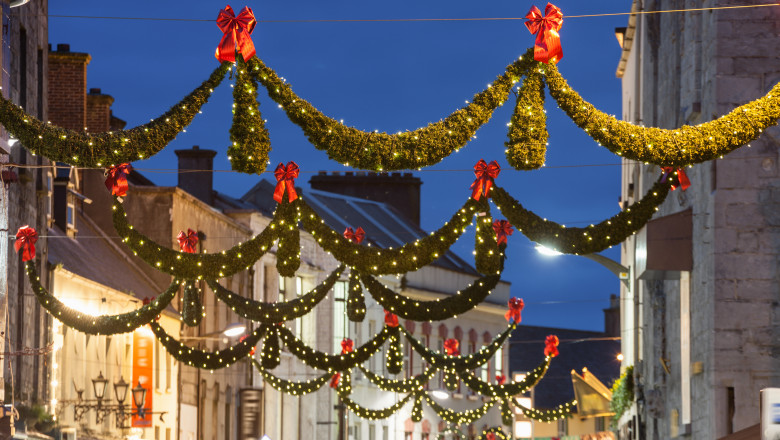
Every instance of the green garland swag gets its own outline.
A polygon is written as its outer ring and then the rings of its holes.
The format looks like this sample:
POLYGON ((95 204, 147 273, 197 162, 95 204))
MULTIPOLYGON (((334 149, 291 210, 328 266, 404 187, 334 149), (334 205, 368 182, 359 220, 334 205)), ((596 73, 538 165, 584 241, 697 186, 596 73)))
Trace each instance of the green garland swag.
POLYGON ((482 211, 476 216, 475 251, 475 266, 478 272, 482 274, 500 274, 502 269, 503 254, 503 250, 498 247, 496 235, 493 229, 493 219, 490 212, 490 206, 487 198, 481 199, 482 207, 482 211))
POLYGON ((530 170, 539 168, 544 165, 548 135, 546 123, 546 114, 544 108, 544 85, 543 78, 538 68, 531 68, 526 71, 526 75, 517 97, 516 106, 509 125, 508 140, 505 144, 507 161, 510 165, 519 170, 530 170))
POLYGON ((208 280, 207 282, 217 298, 224 303, 240 316, 258 322, 266 324, 273 324, 300 318, 309 312, 325 298, 345 269, 343 265, 332 272, 324 281, 307 293, 289 301, 267 303, 246 298, 222 286, 215 280, 208 280))
POLYGON ((290 350, 290 352, 308 366, 317 369, 331 371, 345 371, 365 362, 372 356, 377 353, 390 335, 393 332, 386 326, 369 341, 346 354, 333 355, 318 351, 307 346, 288 329, 282 326, 276 326, 275 328, 284 343, 290 350))
POLYGON ((356 168, 381 171, 413 169, 435 164, 465 145, 479 128, 489 120, 494 110, 505 102, 512 87, 526 71, 539 64, 533 60, 533 52, 530 48, 524 55, 507 67, 505 72, 484 90, 474 96, 469 104, 438 122, 429 124, 425 128, 393 134, 362 131, 345 125, 323 114, 293 92, 290 86, 278 77, 276 73, 257 58, 249 59, 250 72, 258 82, 265 86, 271 98, 283 108, 290 120, 301 128, 308 139, 316 148, 326 151, 331 159, 356 168))
POLYGON ((169 336, 161 326, 155 322, 151 322, 150 326, 155 335, 169 354, 179 361, 194 367, 203 369, 214 370, 226 367, 249 355, 252 350, 262 337, 267 329, 266 325, 257 328, 235 345, 215 352, 211 352, 193 348, 188 346, 169 336))
POLYGON ((400 330, 396 327, 391 327, 391 332, 389 338, 388 348, 386 354, 386 367, 389 373, 395 375, 399 374, 403 369, 403 351, 402 342, 400 336, 400 330))
POLYGON ((487 440, 487 435, 490 433, 494 434, 495 438, 498 440, 511 440, 511 437, 504 433, 501 427, 493 427, 483 431, 478 440, 487 440))
POLYGON ((311 233, 321 247, 341 262, 363 273, 378 275, 407 273, 418 270, 442 256, 465 231, 466 227, 471 224, 473 216, 478 210, 478 202, 470 198, 452 218, 436 231, 425 237, 406 244, 399 248, 379 249, 357 244, 343 237, 342 233, 335 231, 326 225, 324 220, 299 197, 294 203, 300 203, 302 224, 307 231, 311 233))
POLYGON ((230 68, 231 63, 223 63, 215 69, 209 78, 167 112, 148 123, 131 129, 91 134, 84 131, 77 131, 65 129, 43 122, 30 115, 9 100, 0 97, 0 123, 27 148, 34 154, 41 155, 51 160, 84 167, 104 167, 151 157, 160 151, 168 144, 188 125, 206 102, 215 88, 219 85, 230 68))
POLYGON ((190 280, 186 280, 184 283, 182 310, 182 321, 187 325, 193 327, 199 325, 205 312, 204 309, 201 298, 201 290, 196 283, 196 281, 190 280))
POLYGON ((483 381, 469 372, 465 372, 459 375, 460 378, 466 386, 480 395, 504 399, 509 398, 528 391, 536 385, 546 373, 552 358, 547 356, 542 363, 529 373, 526 376, 523 380, 506 384, 494 385, 483 381))
POLYGON ((261 355, 261 361, 263 368, 270 370, 275 368, 280 364, 281 356, 279 337, 275 327, 271 326, 268 330, 265 337, 261 355))
POLYGON ((263 376, 265 383, 277 390, 285 393, 289 395, 293 395, 298 396, 308 394, 316 391, 329 381, 332 376, 330 372, 311 380, 299 382, 290 381, 276 377, 265 369, 254 359, 250 357, 249 360, 258 372, 263 376))
POLYGON ((385 378, 372 372, 368 369, 361 365, 357 365, 366 377, 368 381, 383 391, 401 393, 410 393, 424 390, 425 384, 429 382, 437 372, 436 368, 429 367, 422 373, 410 378, 397 380, 385 378))
POLYGON ((347 316, 350 321, 357 322, 361 322, 365 319, 366 309, 365 299, 360 281, 359 274, 353 270, 350 273, 348 287, 348 297, 346 307, 347 316))
POLYGON ((283 201, 276 207, 275 216, 279 216, 279 237, 277 249, 277 254, 276 265, 279 275, 285 277, 294 277, 296 272, 300 266, 300 232, 298 228, 298 221, 300 214, 300 210, 298 206, 292 204, 287 201, 287 194, 283 194, 283 201))
POLYGON ((423 394, 425 393, 417 393, 415 397, 415 401, 413 405, 410 418, 415 424, 421 421, 423 417, 423 411, 422 402, 424 397, 423 394))
POLYGON ((170 303, 178 291, 180 285, 178 280, 174 280, 167 289, 149 303, 132 312, 114 315, 90 316, 76 309, 70 308, 48 292, 40 283, 40 278, 32 261, 27 261, 25 267, 32 289, 41 305, 47 312, 67 326, 88 334, 109 335, 130 332, 143 325, 155 319, 170 303))
POLYGON ((228 156, 233 170, 248 173, 262 173, 266 168, 269 153, 271 149, 270 138, 263 119, 259 110, 259 102, 257 98, 257 84, 247 72, 248 67, 239 55, 236 60, 237 66, 236 81, 233 92, 233 121, 230 131, 231 145, 228 149, 228 156))
POLYGON ((341 401, 343 402, 352 413, 363 419, 372 420, 377 420, 389 418, 404 406, 415 394, 409 394, 402 399, 389 407, 382 409, 369 409, 362 406, 346 396, 340 396, 341 401))
POLYGON ((501 399, 500 411, 502 420, 502 424, 512 426, 514 417, 512 410, 510 406, 509 399, 501 399))
POLYGON ((546 81, 551 95, 566 114, 595 140, 612 152, 626 158, 666 166, 680 167, 715 159, 736 149, 755 139, 768 127, 775 125, 780 117, 780 83, 776 84, 765 96, 736 108, 729 113, 717 119, 694 126, 684 126, 671 130, 652 127, 643 127, 619 120, 598 110, 570 87, 554 65, 547 65, 546 70, 546 81))
POLYGON ((429 364, 440 369, 444 369, 453 370, 459 372, 476 368, 486 363, 491 359, 517 326, 515 323, 512 323, 488 345, 479 350, 478 352, 466 355, 454 356, 443 354, 428 348, 420 341, 415 338, 404 328, 399 326, 414 350, 429 364))
POLYGON ((439 404, 426 393, 424 396, 426 402, 436 413, 444 421, 457 424, 468 424, 472 423, 486 415, 495 402, 492 400, 484 403, 481 407, 470 410, 460 411, 456 411, 444 407, 439 404))
POLYGON ((381 282, 370 276, 362 275, 360 280, 378 304, 402 318, 417 321, 438 321, 448 319, 469 311, 483 301, 496 286, 500 279, 500 275, 489 275, 478 279, 471 285, 455 294, 439 299, 428 301, 418 301, 399 294, 384 286, 381 282))
POLYGON ((522 411, 525 416, 534 420, 549 423, 564 418, 570 417, 578 401, 574 400, 560 405, 556 408, 544 410, 526 407, 519 403, 517 399, 513 399, 514 405, 522 411))
POLYGON ((443 374, 443 379, 446 389, 450 391, 456 391, 458 387, 459 382, 457 374, 452 370, 445 370, 441 373, 443 374))
POLYGON ((584 255, 598 252, 620 243, 643 227, 651 218, 666 198, 670 189, 670 182, 659 182, 653 185, 642 199, 616 215, 598 224, 582 228, 570 228, 542 218, 525 208, 502 188, 493 187, 492 195, 493 201, 513 226, 531 240, 563 253, 584 255))
POLYGON ((251 239, 227 250, 216 253, 204 254, 192 254, 174 250, 166 246, 162 246, 135 230, 127 221, 127 215, 121 203, 115 198, 113 206, 113 222, 115 229, 132 252, 151 266, 165 273, 178 277, 193 279, 214 279, 230 276, 249 267, 266 253, 272 246, 279 232, 278 224, 284 219, 275 216, 271 223, 260 233, 251 239))

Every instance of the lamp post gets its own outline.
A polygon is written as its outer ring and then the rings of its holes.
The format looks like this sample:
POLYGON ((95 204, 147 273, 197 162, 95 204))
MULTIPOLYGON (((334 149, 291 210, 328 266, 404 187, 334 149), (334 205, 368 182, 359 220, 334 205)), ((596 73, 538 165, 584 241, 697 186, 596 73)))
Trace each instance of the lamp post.
POLYGON ((116 405, 109 403, 110 398, 105 395, 107 387, 109 381, 103 376, 102 370, 96 378, 91 379, 95 396, 95 400, 86 400, 82 398, 83 392, 73 383, 79 399, 74 402, 61 402, 65 403, 72 403, 74 407, 74 417, 76 421, 81 420, 84 414, 92 408, 96 413, 96 424, 100 424, 112 413, 116 415, 116 429, 126 429, 125 422, 134 415, 142 418, 150 414, 160 414, 160 420, 164 422, 163 417, 168 412, 149 412, 144 408, 146 395, 148 390, 139 383, 136 387, 132 389, 134 409, 125 404, 130 384, 126 382, 122 376, 113 384, 116 401, 116 405))

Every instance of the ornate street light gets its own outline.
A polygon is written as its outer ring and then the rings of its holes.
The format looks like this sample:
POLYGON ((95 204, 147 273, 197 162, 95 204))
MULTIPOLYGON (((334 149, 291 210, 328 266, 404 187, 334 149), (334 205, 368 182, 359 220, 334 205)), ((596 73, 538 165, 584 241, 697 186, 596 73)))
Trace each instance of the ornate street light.
POLYGON ((139 381, 136 387, 132 389, 133 400, 135 405, 137 409, 137 416, 142 419, 145 417, 145 398, 147 393, 147 389, 143 387, 139 381))
POLYGON ((98 406, 100 403, 105 396, 105 392, 107 388, 108 380, 104 378, 101 370, 97 378, 92 379, 94 395, 98 401, 98 406))
POLYGON ((115 396, 120 405, 122 405, 126 398, 129 385, 128 383, 124 381, 123 377, 120 376, 120 380, 114 383, 115 396))

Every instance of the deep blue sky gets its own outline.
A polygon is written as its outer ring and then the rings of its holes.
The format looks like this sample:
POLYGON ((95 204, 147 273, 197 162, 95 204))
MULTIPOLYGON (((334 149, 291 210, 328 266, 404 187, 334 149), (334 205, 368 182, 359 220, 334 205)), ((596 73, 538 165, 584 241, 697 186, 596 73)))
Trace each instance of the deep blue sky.
MULTIPOLYGON (((365 130, 395 131, 414 129, 448 115, 505 70, 506 66, 533 44, 533 37, 519 20, 494 21, 313 23, 259 23, 252 37, 260 58, 293 86, 294 91, 328 115, 365 130)), ((423 228, 436 229, 467 199, 474 173, 470 171, 477 159, 497 160, 503 167, 497 182, 538 215, 572 226, 584 226, 614 215, 618 210, 620 159, 598 146, 567 118, 547 97, 549 140, 547 168, 531 172, 514 171, 506 162, 503 145, 515 100, 510 99, 467 147, 437 165, 416 173, 423 181, 423 228)), ((218 64, 213 54, 221 34, 215 23, 69 18, 50 17, 50 43, 70 43, 72 51, 91 53, 87 84, 115 97, 114 114, 128 122, 128 129, 162 113, 202 82, 218 64)), ((517 233, 510 238, 509 257, 505 278, 512 282, 512 293, 525 299, 524 324, 603 330, 602 308, 607 307, 609 295, 619 291, 618 281, 599 265, 577 256, 545 257, 538 254, 529 240, 517 233)), ((391 2, 293 0, 286 2, 249 2, 259 20, 505 17, 523 17, 533 3, 526 1, 399 0, 391 2)), ((574 89, 603 111, 620 115, 620 83, 614 73, 621 53, 613 30, 627 22, 627 16, 565 19, 561 33, 564 56, 558 67, 574 89)), ((198 146, 217 150, 215 169, 230 170, 225 153, 228 144, 232 101, 227 79, 186 132, 153 159, 133 164, 159 185, 176 185, 176 158, 172 150, 198 146)), ((147 1, 120 2, 51 0, 50 14, 102 16, 215 19, 224 2, 147 1)), ((295 160, 304 172, 296 183, 305 187, 311 172, 346 169, 313 147, 260 88, 261 113, 267 119, 273 147, 270 158, 273 164, 295 160)), ((602 1, 562 0, 556 3, 566 16, 629 11, 630 1, 602 1)), ((215 176, 215 189, 239 198, 259 177, 219 172, 215 176)), ((460 240, 454 250, 472 262, 473 237, 460 240)), ((620 256, 617 247, 604 254, 616 259, 620 256)), ((245 4, 234 3, 236 12, 245 4)))

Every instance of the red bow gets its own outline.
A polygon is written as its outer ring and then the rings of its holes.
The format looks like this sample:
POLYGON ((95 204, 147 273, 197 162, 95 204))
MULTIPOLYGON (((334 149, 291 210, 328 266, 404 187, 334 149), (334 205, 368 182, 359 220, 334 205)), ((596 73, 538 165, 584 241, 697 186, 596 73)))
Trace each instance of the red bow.
POLYGON ((559 340, 557 336, 553 335, 550 335, 546 337, 545 343, 545 347, 544 352, 545 356, 556 357, 559 353, 557 346, 559 345, 559 340))
POLYGON ((128 189, 127 175, 128 176, 132 168, 129 163, 123 163, 117 166, 112 166, 107 170, 105 183, 106 187, 110 190, 112 195, 120 197, 125 197, 128 189))
POLYGON ((495 160, 488 164, 481 158, 478 163, 474 167, 474 171, 476 178, 470 187, 472 190, 472 198, 479 200, 480 196, 483 195, 489 197, 488 193, 494 182, 494 179, 499 175, 501 168, 495 160))
POLYGON ((503 385, 504 384, 506 380, 506 376, 502 374, 498 374, 500 375, 496 375, 496 381, 499 385, 503 385))
POLYGON ((347 227, 342 235, 347 239, 358 244, 359 244, 363 241, 365 237, 365 233, 362 227, 358 227, 354 232, 352 227, 347 227))
POLYGON ((676 170, 672 167, 661 167, 664 174, 661 181, 666 181, 669 176, 672 175, 672 183, 671 188, 674 192, 679 186, 685 192, 691 185, 690 181, 685 172, 683 168, 677 168, 676 170))
POLYGON ((298 197, 294 186, 294 179, 298 177, 299 173, 299 167, 294 161, 289 161, 286 166, 281 163, 277 166, 274 172, 274 175, 277 181, 277 184, 275 189, 273 198, 279 203, 281 203, 286 189, 288 196, 288 202, 292 202, 298 197))
MULTIPOLYGON (((254 356, 255 352, 255 347, 253 346, 250 350, 249 354, 251 355, 249 356, 254 356)), ((239 342, 242 342, 248 338, 248 335, 243 335, 239 340, 239 342)))
POLYGON ((337 373, 333 375, 330 382, 330 387, 336 389, 338 386, 340 380, 341 374, 342 373, 337 373))
POLYGON ((35 244, 38 238, 38 234, 35 229, 26 225, 21 227, 20 227, 16 235, 15 248, 16 252, 23 248, 22 257, 22 261, 24 262, 32 260, 35 258, 35 244))
POLYGON ((493 229, 496 234, 497 242, 498 245, 507 244, 508 240, 508 236, 513 234, 514 231, 510 223, 506 220, 495 220, 492 225, 493 229))
POLYGON ((459 342, 455 339, 448 339, 444 341, 444 349, 447 354, 451 356, 455 356, 459 355, 459 342))
POLYGON ((184 231, 182 231, 178 234, 177 238, 181 251, 189 253, 195 253, 196 251, 195 247, 198 242, 198 237, 196 232, 188 228, 186 235, 184 231))
POLYGON ((505 314, 505 318, 509 321, 513 322, 516 324, 521 322, 521 312, 524 307, 524 302, 521 298, 513 297, 508 300, 508 306, 509 310, 505 314))
POLYGON ((486 434, 485 439, 488 440, 496 440, 496 436, 495 433, 491 432, 490 432, 486 434))
POLYGON ((217 20, 217 25, 224 34, 216 50, 215 55, 219 61, 235 62, 235 54, 236 50, 240 51, 245 61, 256 55, 255 47, 250 37, 257 23, 254 15, 252 9, 245 6, 236 18, 231 6, 227 5, 224 9, 220 10, 217 20))
POLYGON ((562 28, 563 15, 560 9, 549 2, 545 9, 544 17, 536 6, 532 6, 525 18, 529 19, 525 24, 530 32, 536 35, 534 50, 534 60, 547 63, 552 60, 554 63, 560 60, 563 55, 558 32, 562 28))
POLYGON ((341 355, 346 354, 354 351, 354 343, 351 339, 347 338, 346 338, 341 341, 341 344, 342 350, 341 355))
POLYGON ((385 315, 385 324, 390 327, 398 327, 399 323, 398 316, 393 313, 389 311, 386 310, 384 311, 385 315))

